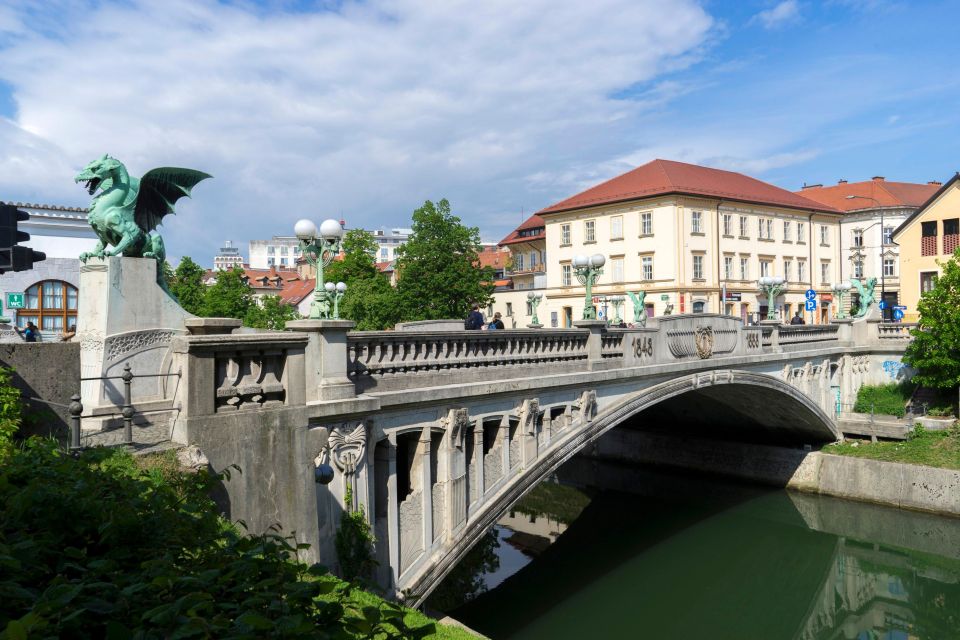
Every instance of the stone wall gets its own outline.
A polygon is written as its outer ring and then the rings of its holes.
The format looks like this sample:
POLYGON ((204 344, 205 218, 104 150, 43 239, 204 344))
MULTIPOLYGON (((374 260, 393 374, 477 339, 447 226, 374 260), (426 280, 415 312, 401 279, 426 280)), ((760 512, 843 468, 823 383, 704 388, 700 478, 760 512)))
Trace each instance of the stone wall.
MULTIPOLYGON (((80 388, 80 343, 68 342, 32 343, 19 342, 0 344, 0 366, 14 368, 13 384, 21 391, 24 398, 38 398, 63 405, 69 405, 71 395, 78 393, 80 388)), ((22 432, 26 434, 53 435, 64 439, 68 432, 68 414, 65 407, 52 406, 37 402, 28 402, 26 418, 22 432)))

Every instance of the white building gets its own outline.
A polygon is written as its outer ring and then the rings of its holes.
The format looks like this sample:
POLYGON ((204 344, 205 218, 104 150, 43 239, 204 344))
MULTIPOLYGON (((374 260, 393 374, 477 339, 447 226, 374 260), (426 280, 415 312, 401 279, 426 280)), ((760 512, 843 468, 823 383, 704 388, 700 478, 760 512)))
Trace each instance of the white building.
POLYGON ((232 240, 226 240, 224 246, 220 248, 220 252, 215 256, 213 261, 215 270, 228 270, 234 267, 243 267, 244 262, 243 258, 240 254, 238 247, 234 247, 232 240))
POLYGON ((11 272, 0 275, 0 299, 4 307, 2 316, 13 318, 18 326, 23 327, 31 320, 42 330, 45 339, 55 339, 57 335, 82 321, 76 317, 79 292, 80 253, 93 250, 98 240, 87 220, 87 209, 39 204, 11 203, 30 214, 30 218, 20 223, 18 229, 30 233, 31 239, 21 244, 46 254, 46 260, 36 263, 31 271, 11 272), (8 294, 24 293, 24 308, 13 310, 7 308, 8 294))
POLYGON ((399 247, 406 242, 413 232, 412 229, 402 228, 394 228, 390 230, 389 234, 382 229, 376 230, 370 232, 373 236, 378 246, 377 254, 375 257, 376 261, 380 263, 388 262, 396 259, 396 252, 399 247))
POLYGON ((294 236, 274 236, 269 240, 253 240, 249 242, 249 267, 253 269, 268 269, 272 266, 291 269, 295 268, 300 254, 299 240, 294 236))

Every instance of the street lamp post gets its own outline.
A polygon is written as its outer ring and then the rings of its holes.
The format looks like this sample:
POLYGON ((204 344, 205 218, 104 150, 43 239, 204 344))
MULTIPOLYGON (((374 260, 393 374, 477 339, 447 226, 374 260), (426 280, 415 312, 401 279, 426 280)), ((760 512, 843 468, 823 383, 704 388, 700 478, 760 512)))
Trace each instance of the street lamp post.
POLYGON ((846 319, 846 313, 844 307, 844 295, 852 288, 852 284, 848 281, 844 281, 839 283, 835 283, 831 286, 833 293, 837 296, 838 302, 838 309, 836 319, 846 319))
POLYGON ((344 295, 347 288, 346 284, 342 282, 335 283, 327 281, 324 286, 326 291, 327 299, 333 301, 333 319, 339 319, 339 304, 344 295))
POLYGON ((883 302, 883 306, 882 313, 885 320, 886 318, 885 279, 885 274, 883 266, 883 251, 885 243, 884 211, 880 202, 876 199, 870 196, 854 195, 847 195, 845 199, 865 199, 873 201, 876 205, 880 213, 881 239, 880 246, 880 253, 881 261, 880 265, 881 287, 881 302, 883 302))
POLYGON ((783 277, 777 276, 763 276, 758 281, 759 289, 768 297, 768 308, 766 320, 776 320, 775 298, 782 293, 785 288, 785 281, 783 277))
POLYGON ((614 311, 614 317, 612 321, 612 325, 618 325, 622 323, 621 313, 621 309, 623 306, 625 300, 624 296, 617 295, 610 298, 609 299, 614 311))
POLYGON ((531 292, 527 294, 527 298, 531 306, 532 313, 531 324, 534 325, 540 325, 537 313, 537 308, 542 299, 542 294, 531 292))
MULTIPOLYGON (((301 219, 295 224, 294 232, 299 241, 302 255, 316 270, 315 288, 310 310, 309 319, 328 319, 331 314, 331 302, 334 303, 333 317, 338 319, 338 307, 339 299, 324 289, 323 269, 330 264, 339 253, 343 229, 339 222, 333 219, 327 219, 320 225, 319 234, 316 225, 308 219, 301 219)), ((337 285, 327 282, 336 289, 337 285)))
POLYGON ((596 311, 592 304, 592 289, 596 281, 603 272, 602 268, 605 263, 605 257, 600 254, 595 254, 591 256, 578 255, 573 258, 572 265, 575 271, 578 281, 585 286, 585 300, 583 312, 583 320, 596 320, 596 311))

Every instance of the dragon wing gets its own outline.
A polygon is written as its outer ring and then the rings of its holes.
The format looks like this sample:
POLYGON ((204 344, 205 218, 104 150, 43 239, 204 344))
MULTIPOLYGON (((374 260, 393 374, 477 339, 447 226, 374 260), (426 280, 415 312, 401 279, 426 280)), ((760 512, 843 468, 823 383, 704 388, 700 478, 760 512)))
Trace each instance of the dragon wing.
POLYGON ((141 178, 134 215, 136 224, 146 232, 155 230, 165 215, 174 213, 174 206, 178 199, 184 196, 190 196, 192 188, 201 181, 213 177, 203 172, 190 169, 169 167, 151 169, 141 178))

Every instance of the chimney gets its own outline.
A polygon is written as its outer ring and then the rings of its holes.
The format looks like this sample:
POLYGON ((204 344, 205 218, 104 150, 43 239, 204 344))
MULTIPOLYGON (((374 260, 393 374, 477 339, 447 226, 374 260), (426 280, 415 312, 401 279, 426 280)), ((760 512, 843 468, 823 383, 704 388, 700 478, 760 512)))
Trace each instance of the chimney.
POLYGON ((928 181, 927 185, 938 186, 942 186, 942 182, 934 180, 928 181))
POLYGON ((848 181, 845 179, 840 179, 839 181, 838 179, 838 184, 847 184, 848 181))
POLYGON ((822 184, 809 184, 804 183, 802 187, 802 189, 804 189, 819 188, 823 186, 822 184))
POLYGON ((872 181, 878 182, 882 182, 886 179, 882 176, 874 176, 873 178, 872 176, 872 181))

